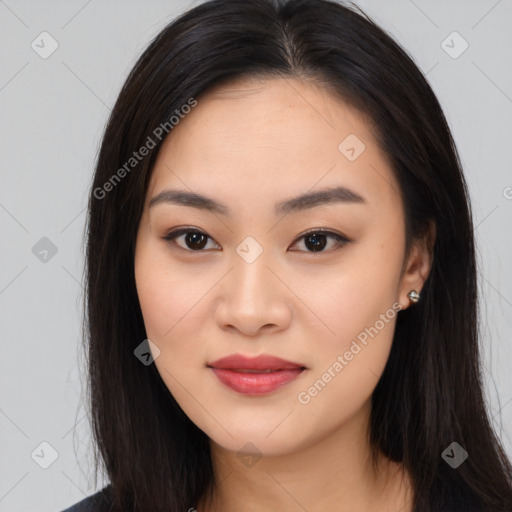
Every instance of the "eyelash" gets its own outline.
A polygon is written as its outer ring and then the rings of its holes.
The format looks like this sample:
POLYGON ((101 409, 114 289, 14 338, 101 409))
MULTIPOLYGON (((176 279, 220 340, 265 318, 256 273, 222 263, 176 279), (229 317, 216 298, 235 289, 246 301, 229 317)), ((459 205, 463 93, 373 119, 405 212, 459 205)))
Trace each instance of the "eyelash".
MULTIPOLYGON (((293 241, 293 246, 294 245, 303 239, 315 234, 322 235, 332 238, 337 242, 338 246, 333 250, 335 250, 344 246, 351 242, 351 240, 344 236, 338 233, 319 228, 318 229, 311 230, 301 235, 293 241)), ((205 249, 194 250, 180 246, 173 241, 180 236, 191 233, 205 235, 208 239, 213 240, 207 233, 193 228, 180 228, 171 231, 165 236, 162 239, 175 244, 180 249, 182 249, 187 252, 195 253, 206 252, 205 249)), ((332 248, 331 250, 311 251, 297 251, 300 252, 305 252, 311 254, 319 254, 332 252, 332 248)))

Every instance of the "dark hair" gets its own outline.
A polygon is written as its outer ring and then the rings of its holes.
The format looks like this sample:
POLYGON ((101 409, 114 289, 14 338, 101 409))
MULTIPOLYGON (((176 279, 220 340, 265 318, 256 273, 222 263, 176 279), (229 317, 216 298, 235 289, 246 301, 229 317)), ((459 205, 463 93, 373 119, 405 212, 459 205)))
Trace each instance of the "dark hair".
POLYGON ((432 265, 418 305, 399 312, 389 360, 372 396, 371 447, 402 463, 413 478, 415 512, 435 511, 512 510, 512 466, 491 426, 482 393, 478 328, 476 265, 471 208, 458 152, 439 103, 424 76, 407 53, 363 12, 328 0, 213 0, 199 5, 179 16, 161 31, 142 54, 124 84, 109 119, 100 148, 88 205, 86 263, 86 309, 85 322, 89 393, 95 449, 96 479, 101 458, 111 483, 114 510, 137 511, 189 510, 214 484, 208 437, 183 412, 161 379, 154 364, 144 366, 134 355, 134 349, 147 338, 133 276, 135 242, 153 164, 165 137, 157 138, 154 130, 161 125, 170 133, 169 118, 216 85, 243 77, 298 77, 313 80, 355 107, 371 121, 376 140, 389 159, 400 188, 406 219, 406 247, 424 233, 429 221, 437 226, 432 265), (467 460, 455 470, 442 459, 441 454, 455 440, 470 454, 467 460), (135 151, 156 138, 156 143, 150 154, 128 170, 126 166, 135 151))

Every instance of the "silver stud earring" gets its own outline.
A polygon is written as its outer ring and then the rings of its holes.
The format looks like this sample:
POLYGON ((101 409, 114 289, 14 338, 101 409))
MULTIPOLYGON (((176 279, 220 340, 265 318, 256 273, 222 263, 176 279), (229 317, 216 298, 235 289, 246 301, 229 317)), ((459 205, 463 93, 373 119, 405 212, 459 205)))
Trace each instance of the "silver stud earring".
POLYGON ((416 303, 418 302, 420 298, 420 294, 415 290, 411 290, 407 295, 411 303, 416 303))

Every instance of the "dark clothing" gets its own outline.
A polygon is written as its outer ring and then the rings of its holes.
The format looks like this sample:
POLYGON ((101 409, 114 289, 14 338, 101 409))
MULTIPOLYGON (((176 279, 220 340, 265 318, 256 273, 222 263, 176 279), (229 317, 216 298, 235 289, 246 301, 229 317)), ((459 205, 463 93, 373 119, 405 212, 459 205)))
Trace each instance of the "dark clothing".
POLYGON ((64 510, 61 512, 108 512, 111 505, 111 499, 110 494, 111 486, 109 485, 94 494, 85 498, 79 502, 64 510))
MULTIPOLYGON (((112 503, 111 490, 111 485, 109 485, 91 496, 87 497, 68 508, 61 512, 110 512, 110 508, 112 503)), ((471 506, 465 501, 459 498, 455 499, 448 508, 451 512, 468 512, 476 510, 481 510, 480 508, 471 506)))

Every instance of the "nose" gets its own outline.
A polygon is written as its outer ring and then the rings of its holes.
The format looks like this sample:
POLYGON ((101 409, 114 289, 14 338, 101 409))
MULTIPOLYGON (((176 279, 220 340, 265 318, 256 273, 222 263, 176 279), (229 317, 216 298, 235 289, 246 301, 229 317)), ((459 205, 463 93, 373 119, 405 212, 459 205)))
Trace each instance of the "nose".
POLYGON ((278 332, 288 327, 292 317, 291 304, 293 294, 283 283, 284 279, 279 276, 279 270, 269 259, 265 252, 250 263, 235 253, 233 259, 233 268, 221 282, 217 290, 218 295, 215 302, 217 304, 215 313, 217 323, 221 329, 235 330, 246 336, 254 337, 264 333, 278 332))

